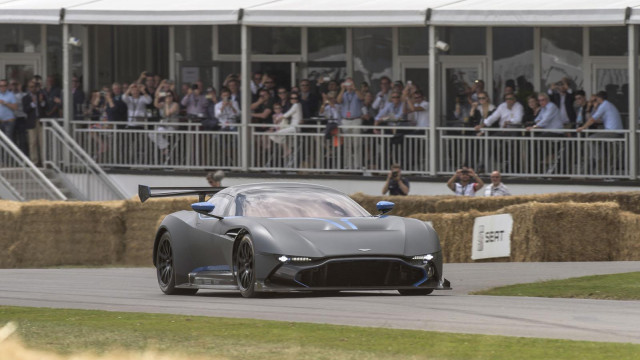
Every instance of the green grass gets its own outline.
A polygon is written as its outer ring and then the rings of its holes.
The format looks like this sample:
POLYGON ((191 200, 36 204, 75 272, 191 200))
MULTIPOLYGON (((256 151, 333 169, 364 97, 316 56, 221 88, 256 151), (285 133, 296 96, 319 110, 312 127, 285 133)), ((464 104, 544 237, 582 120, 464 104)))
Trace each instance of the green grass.
POLYGON ((0 306, 0 324, 10 321, 17 322, 19 335, 29 347, 61 353, 88 351, 101 353, 107 350, 153 350, 206 357, 219 356, 235 359, 403 359, 585 359, 637 359, 640 352, 640 345, 626 344, 447 333, 298 323, 175 315, 15 307, 0 306))
POLYGON ((600 275, 540 282, 525 284, 520 284, 494 288, 487 290, 474 292, 473 294, 480 295, 518 296, 565 298, 605 299, 618 300, 640 300, 640 272, 627 273, 607 275, 600 275))

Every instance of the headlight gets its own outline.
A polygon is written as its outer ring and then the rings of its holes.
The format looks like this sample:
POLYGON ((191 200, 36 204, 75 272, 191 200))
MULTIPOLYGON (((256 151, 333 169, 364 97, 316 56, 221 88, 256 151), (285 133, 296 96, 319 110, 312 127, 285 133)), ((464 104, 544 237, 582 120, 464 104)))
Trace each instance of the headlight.
POLYGON ((432 254, 424 254, 426 255, 421 255, 413 256, 412 258, 412 262, 416 262, 422 264, 426 264, 431 260, 434 258, 432 254))
POLYGON ((283 255, 279 257, 278 260, 283 263, 292 262, 308 262, 312 261, 312 259, 308 257, 291 257, 283 255))

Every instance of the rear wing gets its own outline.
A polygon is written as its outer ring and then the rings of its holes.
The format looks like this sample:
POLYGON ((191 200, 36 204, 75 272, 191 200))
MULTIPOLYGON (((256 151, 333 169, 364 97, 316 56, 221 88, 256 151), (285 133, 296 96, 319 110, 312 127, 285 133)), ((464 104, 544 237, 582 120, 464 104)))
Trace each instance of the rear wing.
POLYGON ((226 187, 151 187, 144 185, 139 185, 138 190, 138 194, 141 202, 144 202, 150 198, 155 197, 165 197, 180 196, 199 195, 199 202, 204 202, 207 195, 213 195, 222 190, 226 187))

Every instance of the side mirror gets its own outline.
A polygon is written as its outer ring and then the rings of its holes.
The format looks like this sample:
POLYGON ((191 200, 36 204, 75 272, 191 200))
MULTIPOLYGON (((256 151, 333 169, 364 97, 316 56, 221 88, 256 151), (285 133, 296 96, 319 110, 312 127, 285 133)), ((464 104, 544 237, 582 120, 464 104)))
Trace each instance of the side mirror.
POLYGON ((393 208, 395 204, 393 202, 385 201, 379 201, 376 205, 377 210, 380 212, 380 215, 383 215, 391 211, 393 208))
POLYGON ((208 202, 199 202, 197 203, 193 203, 191 206, 194 211, 201 214, 207 215, 212 211, 214 210, 215 206, 215 205, 208 202))

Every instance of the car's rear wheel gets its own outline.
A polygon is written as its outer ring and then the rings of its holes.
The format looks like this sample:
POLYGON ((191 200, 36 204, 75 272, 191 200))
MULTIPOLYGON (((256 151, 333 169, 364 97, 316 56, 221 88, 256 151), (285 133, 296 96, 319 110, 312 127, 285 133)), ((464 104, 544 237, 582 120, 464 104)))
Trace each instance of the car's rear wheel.
POLYGON ((236 253, 235 264, 237 271, 236 276, 238 287, 242 296, 248 298, 256 297, 257 293, 255 290, 255 281, 256 277, 255 270, 255 255, 253 243, 251 237, 247 234, 243 236, 236 253))
POLYGON ((408 296, 428 295, 432 293, 434 289, 410 289, 406 290, 398 290, 398 291, 401 295, 408 296))
POLYGON ((196 293, 198 289, 181 289, 175 287, 175 272, 173 250, 171 240, 171 236, 168 232, 164 232, 160 239, 156 253, 156 264, 158 284, 161 290, 167 295, 192 294, 196 293))

